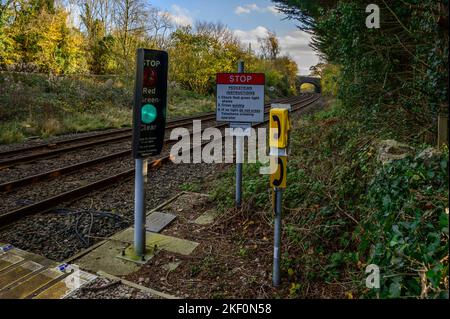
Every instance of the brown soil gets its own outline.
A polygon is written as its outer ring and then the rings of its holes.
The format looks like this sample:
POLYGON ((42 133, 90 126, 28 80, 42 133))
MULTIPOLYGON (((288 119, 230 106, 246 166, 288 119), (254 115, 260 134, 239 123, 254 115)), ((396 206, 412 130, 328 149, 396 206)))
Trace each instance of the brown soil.
MULTIPOLYGON (((226 216, 219 216, 213 224, 207 225, 200 225, 190 222, 207 210, 214 209, 214 204, 206 197, 197 202, 184 199, 164 210, 171 213, 178 212, 178 218, 161 233, 201 243, 190 256, 186 256, 165 251, 161 251, 151 260, 138 271, 127 276, 126 279, 163 292, 184 298, 291 298, 290 290, 291 286, 289 274, 282 273, 282 285, 277 289, 272 287, 273 228, 266 212, 254 211, 248 206, 241 209, 228 211, 226 216), (182 262, 174 271, 167 270, 162 266, 173 262, 182 262)), ((345 297, 344 288, 339 285, 319 283, 315 286, 308 287, 307 292, 302 298, 341 298, 345 297)))
MULTIPOLYGON (((297 281, 299 276, 295 280, 286 272, 282 271, 282 282, 279 288, 272 287, 273 232, 272 215, 268 212, 255 210, 251 202, 247 202, 241 209, 232 209, 217 217, 212 225, 199 225, 191 222, 208 210, 216 210, 215 204, 207 197, 186 195, 161 210, 178 216, 175 221, 162 231, 163 234, 198 242, 199 246, 188 256, 161 251, 138 271, 127 276, 126 279, 157 290, 183 298, 291 298, 297 294, 291 294, 292 281, 297 281), (181 262, 175 270, 167 270, 162 266, 174 262, 181 262)), ((301 298, 349 298, 343 285, 319 281, 303 288, 301 298)), ((202 185, 202 192, 207 193, 216 177, 229 166, 224 164, 215 174, 209 176, 202 185)), ((286 237, 283 233, 282 252, 287 250, 286 237)), ((303 113, 310 113, 324 106, 318 103, 315 107, 303 113)))

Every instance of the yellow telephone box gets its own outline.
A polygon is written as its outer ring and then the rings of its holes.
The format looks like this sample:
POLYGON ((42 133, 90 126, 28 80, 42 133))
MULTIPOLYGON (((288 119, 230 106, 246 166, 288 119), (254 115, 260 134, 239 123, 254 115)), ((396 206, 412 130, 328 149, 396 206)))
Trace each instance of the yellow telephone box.
POLYGON ((288 134, 290 127, 289 113, 288 109, 278 108, 274 108, 270 110, 270 115, 269 128, 270 132, 269 139, 269 146, 273 148, 283 149, 288 147, 288 134))
POLYGON ((280 156, 276 158, 277 160, 277 168, 276 172, 270 175, 270 187, 286 188, 287 168, 287 156, 280 156))

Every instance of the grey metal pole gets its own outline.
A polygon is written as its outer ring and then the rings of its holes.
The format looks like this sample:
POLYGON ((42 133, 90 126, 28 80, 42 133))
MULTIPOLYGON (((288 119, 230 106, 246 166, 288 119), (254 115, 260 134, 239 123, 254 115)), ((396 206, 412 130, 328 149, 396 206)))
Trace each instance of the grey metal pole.
MULTIPOLYGON (((236 207, 239 208, 241 207, 242 195, 242 174, 243 152, 243 141, 244 137, 242 136, 236 136, 236 197, 235 195, 236 201, 236 207)), ((244 73, 244 60, 243 62, 242 60, 238 62, 238 73, 244 73)))
POLYGON ((281 240, 281 222, 282 200, 282 189, 278 188, 275 188, 276 203, 275 208, 275 212, 274 235, 274 246, 273 269, 273 286, 278 287, 280 284, 280 272, 281 240))
POLYGON ((144 187, 144 192, 145 190, 145 184, 147 183, 148 169, 148 160, 146 159, 144 160, 143 161, 143 170, 144 184, 145 182, 144 187))
POLYGON ((144 171, 144 161, 146 164, 146 161, 142 159, 135 159, 135 208, 134 215, 135 213, 134 230, 134 248, 136 256, 144 257, 145 253, 145 243, 146 239, 145 226, 145 194, 144 171))
POLYGON ((243 140, 242 142, 243 137, 241 136, 236 136, 236 207, 239 208, 241 207, 242 195, 242 152, 243 140))

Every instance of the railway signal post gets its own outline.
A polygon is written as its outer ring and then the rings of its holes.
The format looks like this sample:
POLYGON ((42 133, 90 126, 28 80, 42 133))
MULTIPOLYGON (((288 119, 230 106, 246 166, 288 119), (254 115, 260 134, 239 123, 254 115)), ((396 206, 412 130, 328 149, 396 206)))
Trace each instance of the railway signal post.
POLYGON ((281 224, 282 202, 282 191, 286 188, 287 168, 287 160, 289 140, 290 122, 289 112, 290 110, 290 105, 278 105, 273 105, 270 111, 269 126, 269 138, 270 156, 273 158, 271 162, 276 165, 276 169, 273 174, 270 175, 270 186, 274 188, 275 199, 274 212, 275 216, 274 229, 274 246, 273 269, 273 286, 277 287, 280 283, 280 267, 281 245, 281 224))
POLYGON ((244 159, 244 140, 245 136, 250 136, 252 123, 259 123, 264 121, 264 95, 265 75, 262 73, 244 73, 244 62, 239 60, 238 67, 238 73, 218 73, 216 77, 216 121, 226 121, 230 123, 230 128, 233 128, 232 133, 236 138, 236 190, 235 197, 236 207, 240 208, 242 200, 242 167, 244 159))
POLYGON ((146 251, 146 236, 145 223, 146 219, 145 208, 145 186, 147 170, 147 162, 146 157, 160 154, 162 149, 164 137, 166 120, 167 90, 168 58, 168 54, 164 51, 144 49, 137 49, 135 86, 133 112, 133 134, 132 151, 135 162, 135 204, 134 213, 135 217, 134 226, 134 249, 128 257, 137 261, 145 261, 146 251))

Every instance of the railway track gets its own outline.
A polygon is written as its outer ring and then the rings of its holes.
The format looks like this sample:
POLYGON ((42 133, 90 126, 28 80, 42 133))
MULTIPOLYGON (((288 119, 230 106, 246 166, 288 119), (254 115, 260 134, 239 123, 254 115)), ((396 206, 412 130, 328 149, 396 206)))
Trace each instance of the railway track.
MULTIPOLYGON (((0 152, 0 170, 6 168, 38 159, 52 156, 66 152, 87 148, 99 145, 130 139, 132 136, 132 128, 126 128, 113 131, 99 133, 87 136, 77 137, 58 142, 41 144, 37 145, 0 152)), ((168 121, 166 128, 167 130, 187 125, 192 123, 192 120, 200 120, 213 121, 216 117, 215 112, 210 112, 197 115, 178 118, 168 121)), ((274 103, 287 100, 285 99, 276 99, 270 103, 274 103)))
MULTIPOLYGON (((19 208, 8 211, 0 216, 0 227, 22 218, 28 215, 45 212, 63 203, 72 201, 86 196, 95 191, 109 187, 120 181, 125 181, 134 176, 134 168, 130 168, 116 174, 90 182, 86 185, 75 188, 19 208)), ((58 177, 68 173, 72 173, 87 167, 126 156, 131 154, 131 150, 127 150, 112 154, 61 168, 25 178, 4 183, 0 185, 0 191, 8 191, 43 180, 58 177)), ((315 95, 306 95, 301 98, 288 99, 278 102, 291 102, 294 112, 316 101, 319 97, 315 95)), ((149 162, 148 168, 151 169, 161 166, 170 161, 170 155, 168 154, 149 162)), ((199 119, 199 117, 182 118, 179 122, 181 127, 187 121, 191 121, 194 119, 199 119)), ((223 127, 229 124, 220 124, 215 127, 223 127)), ((204 113, 203 119, 207 116, 204 113)), ((266 123, 259 123, 258 126, 266 123)))
MULTIPOLYGON (((131 139, 132 130, 128 128, 111 132, 97 134, 84 137, 79 137, 55 143, 43 144, 21 149, 12 150, 0 153, 0 169, 6 168, 38 159, 49 157, 66 152, 79 150, 103 144, 106 144, 131 139), (31 153, 19 156, 12 156, 26 152, 31 153)), ((174 120, 169 122, 165 129, 171 129, 185 125, 194 119, 207 120, 214 120, 216 115, 207 113, 198 116, 174 120)))
MULTIPOLYGON (((103 137, 114 132, 100 134, 100 139, 92 141, 92 136, 86 137, 89 141, 84 141, 80 144, 65 145, 61 143, 60 147, 56 149, 43 151, 41 147, 39 152, 23 155, 19 157, 0 159, 3 164, 3 171, 0 164, 0 192, 10 191, 19 186, 40 181, 46 178, 57 177, 67 173, 105 161, 110 161, 123 156, 129 155, 131 143, 131 131, 127 133, 121 133, 121 136, 103 137), (61 166, 68 167, 60 170, 61 166), (59 155, 58 160, 53 159, 59 155), (123 138, 123 134, 128 134, 124 137, 123 138), (38 165, 35 161, 39 161, 38 165)), ((215 123, 215 119, 208 113, 200 116, 184 118, 172 122, 167 126, 167 130, 178 127, 183 127, 188 125, 192 125, 192 120, 197 119, 203 120, 203 123, 210 121, 215 123)), ((77 138, 64 141, 64 143, 78 142, 80 138, 77 138)), ((288 102, 293 98, 282 100, 288 102)), ((47 147, 45 143, 42 147, 47 147)), ((34 150, 36 146, 30 148, 34 150)), ((28 148, 21 149, 27 151, 28 148)), ((9 151, 5 153, 12 154, 9 151)))
MULTIPOLYGON (((22 156, 16 161, 8 158, 10 169, 4 170, 2 175, 0 175, 0 192, 11 191, 21 186, 41 181, 46 179, 58 177, 74 171, 94 165, 99 163, 111 161, 122 157, 130 155, 130 149, 131 133, 124 142, 117 142, 115 137, 106 139, 111 140, 111 144, 107 144, 94 148, 93 146, 103 143, 104 139, 83 143, 85 149, 81 149, 80 145, 70 146, 64 146, 57 150, 53 151, 42 152, 28 156, 22 156), (36 155, 41 158, 41 163, 34 163, 37 160, 36 155), (54 158, 58 153, 61 157, 54 161, 54 158), (69 151, 79 150, 75 153, 69 151), (31 160, 33 163, 26 163, 31 160)), ((215 117, 211 121, 211 115, 206 116, 204 114, 199 117, 194 117, 184 118, 167 126, 168 131, 172 128, 181 127, 192 124, 192 119, 201 119, 215 123, 215 117)), ((292 98, 281 100, 289 102, 292 98)))

